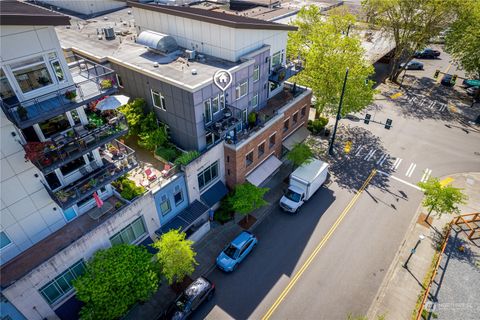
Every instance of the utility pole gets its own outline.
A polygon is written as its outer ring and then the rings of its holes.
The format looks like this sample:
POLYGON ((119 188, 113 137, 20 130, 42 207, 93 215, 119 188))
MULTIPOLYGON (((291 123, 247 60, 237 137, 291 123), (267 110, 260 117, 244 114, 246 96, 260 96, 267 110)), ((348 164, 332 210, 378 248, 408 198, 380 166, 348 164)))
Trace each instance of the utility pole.
POLYGON ((329 153, 332 157, 334 154, 333 150, 338 124, 338 122, 341 118, 341 111, 346 85, 347 80, 349 71, 349 68, 347 67, 343 85, 340 99, 339 106, 337 112, 336 122, 335 123, 331 141, 329 148, 329 153))

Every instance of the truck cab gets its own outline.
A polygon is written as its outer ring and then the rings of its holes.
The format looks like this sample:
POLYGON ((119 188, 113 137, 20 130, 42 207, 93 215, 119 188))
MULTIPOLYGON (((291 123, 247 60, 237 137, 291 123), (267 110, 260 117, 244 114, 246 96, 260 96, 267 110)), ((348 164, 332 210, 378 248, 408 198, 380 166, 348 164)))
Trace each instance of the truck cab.
POLYGON ((298 210, 304 202, 305 195, 304 190, 296 186, 290 185, 283 196, 280 201, 280 205, 283 210, 294 213, 298 211, 298 210))

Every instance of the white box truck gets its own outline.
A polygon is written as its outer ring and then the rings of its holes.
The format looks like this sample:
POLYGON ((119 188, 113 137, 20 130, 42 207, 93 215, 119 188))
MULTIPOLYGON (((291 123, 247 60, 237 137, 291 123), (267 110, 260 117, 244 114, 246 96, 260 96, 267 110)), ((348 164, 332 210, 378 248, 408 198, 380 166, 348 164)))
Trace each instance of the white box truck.
POLYGON ((301 166, 291 173, 290 178, 289 186, 284 195, 280 200, 280 206, 283 210, 294 213, 298 212, 299 208, 320 188, 327 179, 328 175, 328 164, 318 159, 313 159, 312 161, 301 166))

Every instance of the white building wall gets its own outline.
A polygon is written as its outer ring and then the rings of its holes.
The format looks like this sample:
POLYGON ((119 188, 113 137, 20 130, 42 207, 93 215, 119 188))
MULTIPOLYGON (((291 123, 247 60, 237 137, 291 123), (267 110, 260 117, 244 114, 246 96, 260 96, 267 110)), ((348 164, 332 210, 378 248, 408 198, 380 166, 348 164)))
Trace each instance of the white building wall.
POLYGON ((126 7, 126 1, 112 0, 40 0, 44 3, 50 5, 55 9, 57 7, 69 10, 78 13, 87 15, 100 13, 107 11, 121 8, 126 7))
POLYGON ((270 45, 272 54, 278 51, 285 50, 288 31, 282 30, 242 29, 237 29, 224 26, 167 14, 139 8, 133 8, 135 19, 137 26, 137 31, 150 30, 170 35, 175 38, 179 45, 185 48, 198 50, 198 52, 235 62, 242 56, 261 47, 265 44, 270 45))
MULTIPOLYGON (((190 202, 200 199, 200 192, 198 182, 198 174, 216 161, 218 161, 219 178, 216 181, 220 180, 225 184, 225 173, 224 150, 223 143, 219 143, 213 147, 196 159, 186 166, 184 171, 187 184, 187 188, 190 202)), ((201 191, 208 191, 208 186, 206 189, 201 191)))
POLYGON ((65 270, 80 259, 86 260, 92 256, 95 251, 112 246, 111 245, 109 238, 130 224, 139 217, 143 216, 145 224, 149 234, 153 234, 160 226, 160 224, 151 192, 147 194, 116 214, 92 231, 86 234, 81 238, 69 246, 13 284, 2 291, 5 296, 26 318, 31 320, 54 319, 58 319, 50 305, 45 300, 41 295, 38 290, 65 270))

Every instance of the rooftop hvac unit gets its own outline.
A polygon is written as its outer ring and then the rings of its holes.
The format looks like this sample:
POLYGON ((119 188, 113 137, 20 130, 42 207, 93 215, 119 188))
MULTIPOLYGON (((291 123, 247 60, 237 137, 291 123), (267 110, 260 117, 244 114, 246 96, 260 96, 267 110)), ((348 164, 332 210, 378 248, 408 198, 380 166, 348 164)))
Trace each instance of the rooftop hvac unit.
POLYGON ((113 28, 106 28, 104 29, 105 39, 110 40, 116 39, 115 38, 115 33, 113 28))
POLYGON ((185 50, 186 55, 188 60, 193 60, 195 59, 196 51, 194 50, 185 50))

